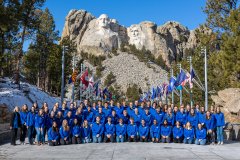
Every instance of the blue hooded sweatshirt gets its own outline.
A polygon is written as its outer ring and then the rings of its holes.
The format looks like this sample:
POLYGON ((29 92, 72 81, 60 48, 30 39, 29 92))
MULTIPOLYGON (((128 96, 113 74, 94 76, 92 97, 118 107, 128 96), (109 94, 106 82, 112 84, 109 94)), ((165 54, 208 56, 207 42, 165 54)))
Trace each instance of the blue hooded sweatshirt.
POLYGON ((53 140, 58 140, 59 138, 59 133, 55 131, 54 132, 52 128, 53 127, 49 128, 48 133, 48 140, 52 141, 53 140))
POLYGON ((152 138, 159 138, 160 136, 160 128, 162 128, 158 125, 155 125, 153 124, 150 129, 150 134, 152 138))
POLYGON ((34 126, 35 124, 35 113, 29 112, 27 116, 27 123, 26 123, 28 127, 30 126, 34 126))
POLYGON ((64 130, 64 129, 61 125, 60 129, 59 133, 60 131, 60 135, 62 139, 66 138, 69 139, 70 134, 71 136, 71 131, 70 126, 68 131, 66 130, 64 130))
POLYGON ((104 124, 100 123, 98 123, 94 122, 92 125, 92 136, 96 136, 98 134, 101 136, 103 134, 104 130, 104 124))
POLYGON ((217 113, 215 114, 216 124, 217 127, 224 126, 225 126, 225 120, 224 115, 221 111, 220 113, 217 113))
POLYGON ((91 130, 90 126, 88 125, 87 129, 86 127, 82 127, 81 129, 81 133, 82 137, 83 138, 87 137, 90 138, 91 130))
POLYGON ((185 125, 187 120, 187 113, 183 112, 183 113, 179 111, 178 113, 177 111, 176 117, 176 121, 179 121, 181 125, 185 125))
POLYGON ((146 124, 145 126, 140 125, 138 131, 139 129, 139 133, 140 137, 145 136, 143 137, 147 137, 149 132, 149 128, 146 124))
POLYGON ((185 127, 184 132, 184 138, 189 138, 193 139, 195 135, 194 130, 193 128, 189 129, 186 129, 185 127))
POLYGON ((78 135, 79 138, 81 134, 81 127, 78 125, 74 125, 72 128, 72 132, 71 132, 73 136, 78 135))
POLYGON ((116 127, 116 135, 119 136, 121 135, 124 136, 126 135, 127 128, 125 124, 119 125, 121 124, 117 124, 116 127))
POLYGON ((137 136, 138 128, 136 124, 129 124, 127 127, 127 132, 128 136, 133 136, 131 135, 137 136))
POLYGON ((39 116, 38 113, 35 117, 35 128, 44 128, 45 126, 45 117, 43 116, 39 116))
POLYGON ((179 137, 179 138, 183 136, 183 130, 184 130, 180 125, 179 129, 176 125, 173 129, 173 136, 174 138, 179 137))
POLYGON ((110 134, 111 135, 115 134, 115 125, 113 124, 106 123, 105 126, 105 135, 110 134))
POLYGON ((196 129, 196 139, 206 139, 206 129, 204 128, 200 129, 202 130, 196 129))
POLYGON ((170 136, 171 132, 171 127, 169 126, 163 126, 165 125, 161 126, 161 135, 164 136, 170 136))

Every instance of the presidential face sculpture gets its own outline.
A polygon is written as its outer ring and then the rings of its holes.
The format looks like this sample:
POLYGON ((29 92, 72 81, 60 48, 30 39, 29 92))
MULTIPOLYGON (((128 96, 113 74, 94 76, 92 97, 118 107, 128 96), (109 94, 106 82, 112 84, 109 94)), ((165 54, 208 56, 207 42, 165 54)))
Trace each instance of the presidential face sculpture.
POLYGON ((110 20, 108 16, 105 14, 104 14, 100 15, 100 17, 98 19, 98 25, 101 27, 106 29, 109 28, 110 24, 110 20))
POLYGON ((141 49, 143 45, 143 42, 145 38, 144 34, 142 34, 141 29, 139 25, 133 25, 129 27, 127 31, 128 31, 129 41, 130 44, 134 44, 138 49, 141 49))

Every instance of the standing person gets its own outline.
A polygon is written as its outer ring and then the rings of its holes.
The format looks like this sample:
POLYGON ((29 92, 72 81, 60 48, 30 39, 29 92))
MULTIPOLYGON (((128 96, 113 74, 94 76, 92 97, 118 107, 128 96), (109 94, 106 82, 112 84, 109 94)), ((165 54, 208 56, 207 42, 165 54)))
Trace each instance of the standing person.
POLYGON ((92 125, 92 132, 93 142, 96 143, 101 143, 102 141, 102 137, 104 130, 104 124, 100 122, 100 118, 98 115, 96 118, 96 123, 95 121, 92 125))
POLYGON ((126 110, 123 110, 123 113, 121 117, 123 121, 123 124, 128 125, 129 123, 129 116, 126 110))
POLYGON ((33 137, 35 129, 34 125, 35 123, 35 108, 36 107, 32 106, 31 111, 28 113, 27 118, 27 122, 28 136, 29 144, 32 145, 33 145, 34 139, 33 141, 33 137))
POLYGON ((52 126, 50 118, 48 106, 46 102, 45 101, 43 108, 45 120, 44 130, 43 131, 43 143, 45 143, 45 136, 47 135, 48 131, 48 129, 52 126))
POLYGON ((119 120, 119 124, 116 125, 116 142, 120 143, 118 142, 124 142, 125 141, 126 133, 126 126, 127 125, 123 124, 123 121, 121 117, 119 120))
POLYGON ((35 129, 37 133, 37 144, 40 145, 45 143, 44 141, 44 137, 43 132, 44 134, 45 119, 44 114, 42 109, 40 109, 38 113, 35 117, 35 129))
POLYGON ((157 119, 153 120, 153 124, 150 129, 150 133, 152 140, 153 143, 158 143, 159 142, 160 132, 160 125, 157 124, 157 120, 155 120, 157 119))
POLYGON ((183 130, 182 126, 181 126, 179 121, 176 121, 176 125, 173 129, 173 142, 176 143, 182 143, 183 139, 183 130))
POLYGON ((193 144, 194 138, 195 133, 193 128, 192 127, 190 122, 187 122, 185 127, 184 130, 184 143, 187 144, 193 144))
POLYGON ((217 134, 217 140, 218 144, 224 145, 223 144, 223 128, 225 125, 225 119, 224 115, 221 111, 220 107, 217 107, 217 110, 215 116, 216 120, 217 134))
POLYGON ((21 118, 19 112, 19 108, 20 107, 16 106, 13 111, 12 115, 11 116, 10 122, 11 138, 11 145, 14 145, 15 147, 16 143, 18 129, 19 128, 21 127, 21 118))
POLYGON ((112 120, 111 117, 108 117, 107 121, 108 121, 105 125, 104 141, 106 144, 107 140, 109 140, 113 143, 115 134, 115 126, 116 125, 112 124, 112 120))
POLYGON ((188 113, 187 121, 190 122, 191 126, 195 129, 197 128, 198 122, 198 115, 194 109, 192 107, 189 114, 188 113))
POLYGON ((48 142, 49 146, 57 146, 59 143, 59 132, 58 127, 56 121, 53 121, 52 126, 53 127, 49 128, 48 133, 48 142))
POLYGON ((65 118, 62 123, 62 126, 60 128, 60 132, 59 130, 60 134, 60 144, 63 145, 67 145, 71 143, 71 136, 70 138, 71 134, 71 129, 69 125, 68 126, 68 122, 65 118))
POLYGON ((20 136, 20 140, 21 144, 25 145, 23 144, 25 144, 25 139, 27 132, 27 122, 28 108, 26 104, 25 103, 22 107, 22 111, 20 112, 21 122, 20 136))
POLYGON ((196 130, 196 137, 195 144, 198 145, 205 145, 206 143, 206 129, 202 127, 202 124, 200 123, 199 122, 198 127, 196 130))
POLYGON ((82 138, 82 142, 85 143, 90 143, 91 141, 91 128, 89 124, 88 125, 88 121, 89 120, 85 119, 82 126, 82 131, 81 132, 82 138))
POLYGON ((214 144, 214 138, 213 133, 214 135, 213 128, 213 122, 214 122, 213 120, 214 118, 209 111, 207 111, 205 117, 205 122, 204 122, 207 132, 207 143, 211 143, 214 144))
POLYGON ((81 142, 81 126, 80 126, 77 118, 74 118, 73 122, 72 131, 72 143, 75 144, 80 144, 81 142))
POLYGON ((167 111, 167 115, 166 113, 164 119, 167 120, 168 126, 174 126, 175 120, 175 116, 172 112, 172 108, 169 107, 167 111))
POLYGON ((171 128, 172 127, 168 125, 168 121, 165 119, 162 126, 161 127, 161 137, 162 143, 170 143, 171 128))
POLYGON ((128 124, 127 128, 128 142, 132 142, 131 141, 137 142, 137 138, 138 128, 136 124, 134 124, 134 119, 132 118, 130 118, 130 124, 128 124))
POLYGON ((182 105, 180 106, 180 110, 181 111, 177 112, 176 117, 176 121, 179 121, 182 126, 185 127, 185 126, 187 119, 187 114, 184 110, 184 106, 182 105))
POLYGON ((140 142, 147 142, 148 140, 149 128, 148 124, 147 126, 144 119, 141 120, 141 125, 139 126, 139 130, 140 142))

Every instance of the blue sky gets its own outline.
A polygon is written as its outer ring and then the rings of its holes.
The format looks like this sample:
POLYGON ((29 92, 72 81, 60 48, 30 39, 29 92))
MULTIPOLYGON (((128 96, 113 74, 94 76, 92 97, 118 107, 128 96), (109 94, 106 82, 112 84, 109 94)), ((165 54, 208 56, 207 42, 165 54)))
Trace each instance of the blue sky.
MULTIPOLYGON (((206 0, 47 0, 44 6, 48 8, 53 15, 56 23, 56 28, 61 34, 63 29, 65 18, 68 13, 71 9, 83 9, 88 11, 96 17, 104 13, 109 15, 109 17, 117 19, 119 23, 127 27, 132 24, 136 24, 142 21, 148 20, 154 22, 159 25, 163 24, 168 21, 173 20, 179 22, 190 29, 193 29, 197 27, 202 23, 205 22, 206 16, 202 11, 205 5, 206 0)), ((28 41, 24 47, 26 49, 28 45, 28 41)))

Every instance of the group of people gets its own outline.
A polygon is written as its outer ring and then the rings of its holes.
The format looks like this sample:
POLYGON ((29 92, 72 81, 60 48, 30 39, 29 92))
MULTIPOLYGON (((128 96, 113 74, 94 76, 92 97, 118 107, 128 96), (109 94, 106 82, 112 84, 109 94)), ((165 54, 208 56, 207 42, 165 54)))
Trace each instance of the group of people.
POLYGON ((192 107, 189 105, 183 106, 165 105, 161 102, 138 102, 140 101, 131 102, 127 105, 125 101, 116 103, 112 100, 108 102, 97 101, 90 104, 88 100, 85 100, 79 104, 63 102, 61 106, 57 103, 50 109, 45 102, 41 108, 35 102, 29 109, 27 105, 23 105, 21 109, 17 106, 13 110, 10 126, 12 133, 11 145, 16 145, 18 128, 20 128, 20 140, 21 144, 25 144, 25 137, 28 136, 28 140, 30 145, 36 144, 43 145, 47 143, 51 146, 86 143, 117 142, 151 142, 156 143, 160 142, 165 143, 179 143, 203 145, 208 144, 223 144, 223 129, 225 125, 224 115, 221 111, 220 107, 211 106, 210 110, 206 111, 204 107, 197 105, 192 107), (48 141, 45 140, 46 136, 48 141))

